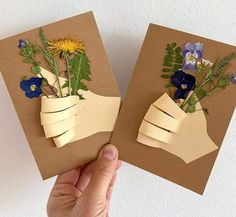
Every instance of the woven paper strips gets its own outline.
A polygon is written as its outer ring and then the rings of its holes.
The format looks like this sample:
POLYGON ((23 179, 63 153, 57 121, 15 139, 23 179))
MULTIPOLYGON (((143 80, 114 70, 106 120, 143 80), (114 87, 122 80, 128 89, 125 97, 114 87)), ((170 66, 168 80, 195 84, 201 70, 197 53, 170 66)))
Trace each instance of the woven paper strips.
POLYGON ((141 143, 151 147, 160 148, 173 154, 181 158, 187 163, 189 163, 217 149, 218 148, 207 134, 207 125, 204 113, 201 109, 202 109, 201 104, 197 103, 197 111, 194 113, 185 113, 166 93, 163 95, 151 105, 140 126, 137 141, 141 143))
MULTIPOLYGON (((52 98, 42 97, 41 102, 41 123, 43 126, 46 138, 53 138, 54 141, 57 147, 61 147, 71 142, 81 139, 85 138, 99 132, 112 132, 119 111, 120 103, 120 97, 107 97, 94 94, 90 91, 86 91, 80 90, 79 94, 83 96, 84 100, 81 100, 79 96, 75 95, 61 98, 52 98)), ((42 68, 41 72, 48 80, 49 84, 53 85, 56 79, 54 75, 46 70, 42 68)), ((61 83, 63 86, 63 78, 60 78, 61 83)))

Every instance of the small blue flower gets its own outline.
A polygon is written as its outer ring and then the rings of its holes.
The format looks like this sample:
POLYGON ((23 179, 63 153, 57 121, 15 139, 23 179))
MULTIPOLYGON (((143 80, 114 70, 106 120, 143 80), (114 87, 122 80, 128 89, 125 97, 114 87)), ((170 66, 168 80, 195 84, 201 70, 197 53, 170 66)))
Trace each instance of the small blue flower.
POLYGON ((195 77, 190 74, 186 74, 184 71, 180 70, 179 70, 174 73, 174 74, 171 78, 171 83, 177 88, 175 93, 174 95, 174 99, 186 99, 190 91, 194 89, 195 87, 196 80, 195 77))
POLYGON ((21 48, 19 49, 26 47, 28 43, 28 41, 21 39, 20 39, 18 43, 18 48, 21 48))
POLYGON ((22 80, 20 83, 20 88, 24 91, 25 91, 26 98, 27 97, 31 99, 35 97, 39 97, 42 93, 42 88, 41 90, 42 82, 43 79, 42 78, 34 77, 27 80, 22 80))
POLYGON ((185 69, 189 69, 194 70, 196 68, 197 60, 198 60, 202 57, 203 47, 203 43, 198 42, 196 43, 189 43, 191 42, 187 43, 186 44, 183 50, 183 55, 185 60, 183 68, 185 69))
POLYGON ((231 76, 231 80, 233 84, 236 84, 236 74, 232 74, 231 76))

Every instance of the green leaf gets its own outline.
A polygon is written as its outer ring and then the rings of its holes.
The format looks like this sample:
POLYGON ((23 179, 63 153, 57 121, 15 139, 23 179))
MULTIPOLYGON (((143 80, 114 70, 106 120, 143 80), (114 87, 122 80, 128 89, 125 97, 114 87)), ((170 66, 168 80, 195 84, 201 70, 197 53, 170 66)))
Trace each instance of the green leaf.
POLYGON ((172 48, 170 44, 167 44, 167 50, 172 50, 172 48))
POLYGON ((165 56, 164 61, 165 62, 170 62, 170 64, 173 60, 172 56, 165 56))
MULTIPOLYGON (((181 47, 177 47, 177 43, 175 42, 174 42, 170 44, 167 44, 166 51, 167 49, 167 53, 164 58, 163 64, 164 68, 163 67, 162 72, 171 73, 176 71, 182 68, 183 58, 181 54, 181 47)), ((162 76, 160 77, 167 78, 167 76, 166 76, 162 76)), ((169 76, 168 77, 169 79, 169 76)))
POLYGON ((31 71, 36 75, 40 73, 41 71, 40 67, 37 65, 31 67, 31 71))
POLYGON ((178 53, 182 52, 181 51, 181 49, 182 48, 179 47, 175 48, 175 52, 178 53))
POLYGON ((188 105, 187 110, 187 112, 192 113, 194 113, 196 110, 196 105, 195 104, 193 105, 188 105))
POLYGON ((166 62, 165 61, 163 65, 167 67, 171 67, 173 65, 170 63, 166 62))
POLYGON ((172 50, 168 50, 167 55, 168 56, 172 57, 174 55, 174 51, 172 50))
POLYGON ((165 78, 170 78, 170 75, 166 74, 162 74, 161 77, 167 79, 165 78))
POLYGON ((218 86, 221 88, 225 89, 229 84, 229 77, 225 75, 226 76, 222 76, 219 81, 218 86))
POLYGON ((207 93, 203 88, 198 88, 196 92, 197 96, 200 98, 204 97, 208 94, 207 93))
POLYGON ((163 68, 162 71, 165 72, 172 72, 171 68, 163 68))
MULTIPOLYGON (((69 60, 69 70, 71 79, 72 95, 78 95, 78 90, 80 89, 84 90, 88 90, 87 86, 81 81, 84 80, 90 81, 91 80, 90 75, 91 75, 89 59, 85 53, 79 53, 77 54, 69 60)), ((65 86, 63 88, 66 86, 67 88, 68 86, 68 81, 65 86)))
POLYGON ((195 105, 197 101, 195 97, 196 96, 191 96, 191 98, 189 100, 189 105, 195 105))
POLYGON ((183 61, 183 57, 179 55, 177 56, 175 56, 175 62, 178 63, 182 63, 183 61))
POLYGON ((182 65, 174 64, 172 70, 174 72, 182 68, 182 65))
POLYGON ((49 48, 48 47, 48 39, 46 37, 44 32, 42 28, 40 28, 39 31, 39 36, 42 43, 45 49, 49 48))
POLYGON ((213 96, 215 94, 213 92, 209 92, 208 91, 207 96, 213 96))

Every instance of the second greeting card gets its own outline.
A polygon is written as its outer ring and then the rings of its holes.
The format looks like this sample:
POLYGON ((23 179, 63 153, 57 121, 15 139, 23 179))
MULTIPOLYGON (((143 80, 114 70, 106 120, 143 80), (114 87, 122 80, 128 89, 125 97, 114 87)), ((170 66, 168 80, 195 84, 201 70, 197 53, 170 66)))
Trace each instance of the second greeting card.
POLYGON ((201 195, 203 192, 217 156, 236 105, 236 74, 236 51, 235 47, 190 34, 167 28, 151 24, 148 31, 122 106, 112 139, 112 143, 118 146, 121 159, 194 191, 201 195))

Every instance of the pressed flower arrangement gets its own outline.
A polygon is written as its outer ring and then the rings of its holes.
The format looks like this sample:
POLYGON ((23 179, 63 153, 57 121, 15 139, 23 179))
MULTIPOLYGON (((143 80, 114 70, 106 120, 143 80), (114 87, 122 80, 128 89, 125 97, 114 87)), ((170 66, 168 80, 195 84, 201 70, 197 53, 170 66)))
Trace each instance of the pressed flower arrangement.
POLYGON ((52 40, 48 40, 44 33, 45 32, 40 28, 39 33, 41 44, 33 43, 27 40, 21 39, 19 40, 18 47, 20 50, 20 54, 23 58, 23 62, 31 64, 31 72, 33 73, 34 77, 27 78, 25 75, 20 82, 20 87, 25 93, 26 97, 31 98, 31 99, 37 97, 44 96, 48 98, 53 96, 59 98, 73 95, 77 95, 83 100, 83 96, 78 94, 78 89, 88 90, 87 86, 83 83, 82 79, 83 80, 91 81, 90 77, 91 73, 89 60, 86 54, 85 46, 82 40, 74 39, 70 37, 66 37, 61 39, 52 40), (55 75, 56 79, 54 86, 50 85, 48 81, 41 72, 41 62, 37 60, 38 55, 42 55, 46 61, 48 69, 55 75), (59 60, 64 60, 66 67, 66 71, 61 71, 58 66, 59 60), (62 85, 60 82, 60 77, 64 77, 67 81, 62 85), (62 93, 66 91, 62 91, 65 87, 69 91, 65 94, 62 93))
MULTIPOLYGON (((230 83, 230 81, 235 84, 236 82, 236 75, 226 72, 231 60, 236 57, 236 52, 232 53, 225 57, 213 63, 210 61, 202 58, 203 56, 203 50, 204 46, 203 43, 198 42, 194 43, 190 42, 186 43, 183 49, 174 42, 167 45, 166 49, 167 53, 164 59, 163 64, 164 68, 162 70, 163 74, 160 76, 165 79, 169 79, 170 81, 166 86, 172 98, 179 104, 180 108, 186 112, 192 113, 196 111, 196 104, 206 97, 209 96, 213 96, 217 90, 224 90, 230 83)), ((208 114, 207 108, 202 108, 202 110, 208 114)))

